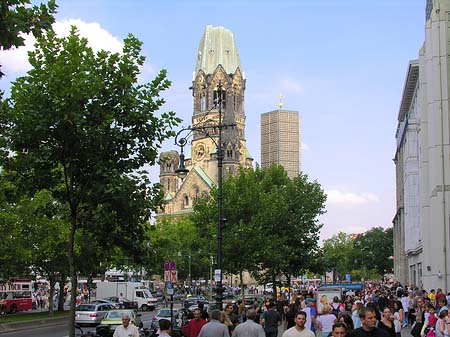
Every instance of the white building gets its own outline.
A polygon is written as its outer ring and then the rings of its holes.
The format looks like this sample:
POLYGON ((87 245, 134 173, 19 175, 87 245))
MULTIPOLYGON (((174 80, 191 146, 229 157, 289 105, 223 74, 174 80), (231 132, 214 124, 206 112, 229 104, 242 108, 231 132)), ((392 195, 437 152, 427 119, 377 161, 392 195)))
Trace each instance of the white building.
POLYGON ((428 0, 426 8, 426 32, 424 45, 419 52, 419 59, 409 63, 398 119, 398 126, 396 135, 397 147, 395 158, 397 177, 397 212, 394 218, 394 266, 395 276, 403 283, 416 285, 427 290, 441 288, 446 292, 450 291, 450 230, 449 226, 450 214, 450 176, 449 129, 450 125, 449 112, 450 74, 450 0, 428 0))

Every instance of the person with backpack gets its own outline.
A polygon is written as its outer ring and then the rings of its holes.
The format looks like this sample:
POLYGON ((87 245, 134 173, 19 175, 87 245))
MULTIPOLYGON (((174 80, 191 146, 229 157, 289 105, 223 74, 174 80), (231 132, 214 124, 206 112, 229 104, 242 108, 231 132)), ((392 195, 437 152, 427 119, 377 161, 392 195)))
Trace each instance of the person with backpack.
POLYGON ((339 300, 338 296, 334 296, 333 298, 333 302, 331 304, 331 312, 337 319, 339 315, 339 314, 344 311, 344 309, 339 300))

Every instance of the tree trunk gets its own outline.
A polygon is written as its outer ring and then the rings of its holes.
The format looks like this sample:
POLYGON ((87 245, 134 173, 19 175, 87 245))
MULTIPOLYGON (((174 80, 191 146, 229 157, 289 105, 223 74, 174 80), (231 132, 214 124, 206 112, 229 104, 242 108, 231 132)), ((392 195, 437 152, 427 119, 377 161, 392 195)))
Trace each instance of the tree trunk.
POLYGON ((64 311, 65 297, 65 291, 66 276, 64 275, 63 274, 60 278, 59 282, 60 286, 59 288, 58 307, 58 311, 64 311))
POLYGON ((291 302, 291 275, 289 274, 287 278, 288 284, 288 304, 292 303, 291 302))
POLYGON ((71 277, 71 295, 70 304, 69 327, 69 337, 75 337, 75 313, 77 293, 77 274, 75 268, 75 257, 74 253, 75 235, 76 228, 77 222, 76 212, 72 211, 71 220, 71 226, 69 240, 69 252, 68 256, 69 260, 69 269, 71 277))
POLYGON ((53 301, 55 290, 55 281, 56 283, 55 276, 53 275, 49 275, 50 289, 48 300, 49 308, 48 316, 53 316, 54 314, 54 305, 53 301))
POLYGON ((240 280, 240 285, 241 289, 242 301, 244 304, 245 306, 245 291, 243 281, 243 272, 241 269, 239 274, 240 280))
POLYGON ((273 298, 276 302, 277 298, 277 292, 276 279, 276 275, 274 271, 272 274, 272 280, 273 294, 273 298))

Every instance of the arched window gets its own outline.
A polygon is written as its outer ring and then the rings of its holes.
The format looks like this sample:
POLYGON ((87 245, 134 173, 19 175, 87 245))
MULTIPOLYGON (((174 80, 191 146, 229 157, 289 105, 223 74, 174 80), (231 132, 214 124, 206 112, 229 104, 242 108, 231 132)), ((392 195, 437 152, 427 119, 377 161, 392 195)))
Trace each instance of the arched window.
POLYGON ((186 194, 184 197, 184 207, 188 207, 189 205, 189 198, 186 194))
POLYGON ((206 94, 204 91, 202 94, 201 92, 200 101, 200 111, 206 111, 206 94))

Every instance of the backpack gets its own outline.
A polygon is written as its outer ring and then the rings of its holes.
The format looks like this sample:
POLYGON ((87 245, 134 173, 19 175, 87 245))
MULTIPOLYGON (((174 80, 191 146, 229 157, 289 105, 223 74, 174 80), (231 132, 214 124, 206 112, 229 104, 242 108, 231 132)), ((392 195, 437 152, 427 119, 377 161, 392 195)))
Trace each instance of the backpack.
POLYGON ((337 318, 340 312, 340 305, 338 304, 337 303, 337 308, 335 308, 336 303, 335 305, 335 303, 332 303, 331 306, 332 310, 331 313, 337 317, 335 318, 337 318))

